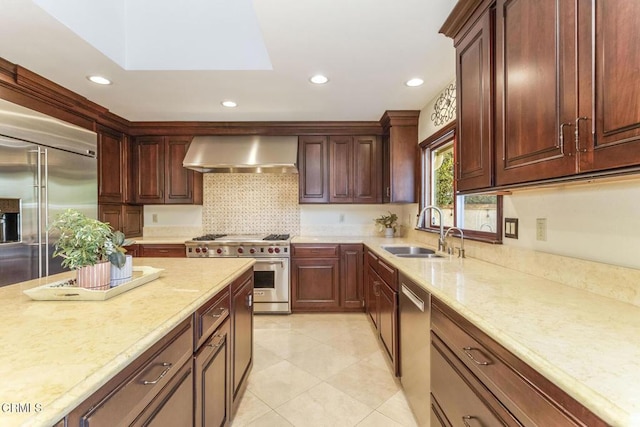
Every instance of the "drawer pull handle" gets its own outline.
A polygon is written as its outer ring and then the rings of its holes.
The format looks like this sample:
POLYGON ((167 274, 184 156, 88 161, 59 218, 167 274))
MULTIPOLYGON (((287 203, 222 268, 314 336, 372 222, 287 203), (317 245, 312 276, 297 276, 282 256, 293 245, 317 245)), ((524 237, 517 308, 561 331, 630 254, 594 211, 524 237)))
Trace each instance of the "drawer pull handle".
POLYGON ((225 340, 225 336, 223 335, 218 335, 213 338, 220 338, 217 343, 214 344, 214 343, 207 344, 208 347, 218 348, 219 347, 223 344, 225 340))
POLYGON ((477 349, 472 347, 464 347, 463 349, 465 353, 474 363, 478 365, 485 366, 490 364, 490 362, 484 361, 480 361, 474 357, 471 353, 472 350, 475 350, 479 352, 481 351, 477 349))
POLYGON ((144 380, 142 383, 144 384, 142 385, 152 385, 156 384, 168 373, 172 366, 172 363, 168 362, 165 362, 161 363, 161 366, 166 367, 156 379, 152 381, 148 381, 144 380))
POLYGON ((474 420, 477 422, 477 425, 482 426, 482 424, 476 417, 468 415, 464 415, 462 418, 464 426, 467 427, 472 427, 469 423, 469 421, 474 420))
POLYGON ((225 316, 228 314, 228 310, 224 307, 220 307, 218 308, 219 314, 211 313, 208 315, 210 316, 217 319, 218 318, 225 316))

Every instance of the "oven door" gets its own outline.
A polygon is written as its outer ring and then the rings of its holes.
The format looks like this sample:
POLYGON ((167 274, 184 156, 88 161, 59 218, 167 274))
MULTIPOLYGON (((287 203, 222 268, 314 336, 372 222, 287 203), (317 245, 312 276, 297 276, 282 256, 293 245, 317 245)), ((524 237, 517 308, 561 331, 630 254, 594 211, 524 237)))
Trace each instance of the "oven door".
POLYGON ((290 260, 287 258, 257 258, 254 267, 254 312, 259 313, 290 313, 289 288, 289 264, 290 260))

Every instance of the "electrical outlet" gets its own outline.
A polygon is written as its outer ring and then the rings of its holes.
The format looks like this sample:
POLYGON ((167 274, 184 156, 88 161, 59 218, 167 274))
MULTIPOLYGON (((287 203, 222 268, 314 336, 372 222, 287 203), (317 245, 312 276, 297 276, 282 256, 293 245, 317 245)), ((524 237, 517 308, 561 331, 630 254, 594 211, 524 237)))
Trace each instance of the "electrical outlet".
POLYGON ((339 223, 344 223, 345 217, 346 216, 342 213, 340 214, 339 215, 339 223))
POLYGON ((157 223, 158 221, 158 216, 155 212, 153 215, 152 213, 152 221, 153 223, 157 223))
POLYGON ((507 238, 511 238, 518 239, 518 219, 516 218, 505 218, 504 236, 507 238))
POLYGON ((536 221, 536 240, 541 241, 546 241, 547 239, 547 219, 545 218, 537 218, 536 221))

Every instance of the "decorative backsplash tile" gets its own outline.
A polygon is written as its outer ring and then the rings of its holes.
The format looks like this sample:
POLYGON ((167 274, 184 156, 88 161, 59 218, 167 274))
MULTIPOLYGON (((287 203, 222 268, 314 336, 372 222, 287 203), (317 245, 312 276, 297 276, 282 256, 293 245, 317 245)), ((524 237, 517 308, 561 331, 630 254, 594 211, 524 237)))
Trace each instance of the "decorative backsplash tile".
POLYGON ((203 197, 202 228, 205 233, 250 234, 275 233, 289 233, 296 236, 300 233, 300 213, 298 203, 298 175, 292 174, 210 174, 204 174, 203 187, 203 197))

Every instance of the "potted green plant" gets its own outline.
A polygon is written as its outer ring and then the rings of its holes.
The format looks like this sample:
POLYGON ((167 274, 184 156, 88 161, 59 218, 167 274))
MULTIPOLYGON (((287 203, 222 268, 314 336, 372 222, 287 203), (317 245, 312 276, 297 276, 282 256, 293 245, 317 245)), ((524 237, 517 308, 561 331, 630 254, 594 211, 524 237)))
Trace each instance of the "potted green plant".
POLYGON ((124 234, 120 231, 114 231, 111 238, 112 250, 108 257, 108 258, 111 263, 111 279, 110 281, 111 287, 114 287, 131 280, 133 271, 132 255, 126 255, 127 251, 125 247, 134 243, 132 240, 126 239, 124 234))
POLYGON ((59 236, 55 244, 54 257, 63 257, 62 266, 72 269, 77 271, 77 284, 81 287, 100 290, 108 289, 110 284, 110 269, 109 256, 114 250, 112 239, 113 234, 110 225, 91 218, 76 210, 69 209, 57 216, 51 224, 49 229, 59 231, 59 236))
POLYGON ((395 213, 388 212, 390 213, 387 215, 382 215, 374 220, 380 232, 385 231, 385 237, 393 237, 396 230, 398 217, 395 213))

